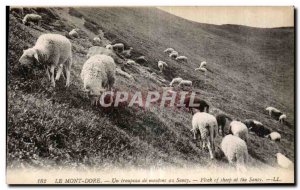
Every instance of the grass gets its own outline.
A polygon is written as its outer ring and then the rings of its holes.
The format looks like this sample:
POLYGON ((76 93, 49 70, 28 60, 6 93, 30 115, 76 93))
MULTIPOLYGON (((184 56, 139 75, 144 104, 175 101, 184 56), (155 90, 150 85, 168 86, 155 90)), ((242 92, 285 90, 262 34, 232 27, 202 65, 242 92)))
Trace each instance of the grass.
MULTIPOLYGON (((133 57, 145 55, 149 61, 148 65, 124 69, 135 77, 134 82, 117 75, 116 88, 133 93, 137 90, 160 90, 162 85, 150 77, 150 72, 157 72, 157 60, 165 60, 170 67, 159 76, 167 80, 180 76, 194 81, 194 89, 211 104, 213 113, 224 112, 234 118, 241 119, 253 118, 259 120, 269 128, 282 134, 282 142, 276 143, 250 134, 249 152, 253 159, 258 160, 258 165, 263 163, 275 166, 275 152, 281 152, 293 160, 294 156, 294 50, 293 39, 294 33, 292 28, 264 29, 230 25, 216 26, 191 22, 168 14, 153 8, 73 8, 67 9, 52 8, 27 10, 52 15, 41 27, 35 26, 29 27, 22 24, 19 16, 10 15, 9 32, 9 47, 7 65, 8 84, 7 89, 8 104, 7 115, 7 165, 12 168, 25 166, 52 167, 56 166, 81 167, 137 166, 142 167, 166 165, 183 167, 189 165, 205 166, 211 164, 208 153, 199 149, 197 142, 192 140, 190 129, 192 115, 185 111, 166 108, 160 109, 154 106, 146 110, 126 107, 109 110, 89 106, 89 101, 82 89, 80 74, 88 48, 92 46, 91 37, 101 31, 110 42, 121 42, 134 48, 133 57), (22 54, 22 50, 32 46, 40 34, 49 32, 63 34, 76 26, 81 28, 80 39, 71 39, 73 50, 73 63, 71 77, 71 86, 67 90, 64 86, 64 80, 58 81, 57 86, 54 90, 49 90, 49 84, 42 69, 35 69, 26 73, 20 69, 17 61, 22 54), (264 109, 270 105, 280 108, 288 115, 288 125, 282 125, 268 116, 264 109), (162 53, 166 47, 172 47, 189 58, 189 64, 179 64, 162 53), (202 60, 207 60, 209 71, 206 79, 194 70, 202 60)), ((226 164, 223 159, 212 164, 226 164)), ((222 140, 218 137, 218 143, 222 140)), ((168 82, 162 84, 166 86, 168 82)))

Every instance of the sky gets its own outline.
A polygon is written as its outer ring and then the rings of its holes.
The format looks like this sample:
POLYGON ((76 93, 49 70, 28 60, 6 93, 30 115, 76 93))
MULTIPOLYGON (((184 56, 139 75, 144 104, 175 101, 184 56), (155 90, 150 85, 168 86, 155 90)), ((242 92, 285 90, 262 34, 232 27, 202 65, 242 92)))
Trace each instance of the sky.
POLYGON ((194 7, 157 7, 160 9, 170 13, 184 18, 190 20, 202 23, 217 24, 217 25, 226 24, 233 24, 250 26, 254 27, 267 28, 279 27, 294 26, 294 7, 289 6, 281 7, 194 7))

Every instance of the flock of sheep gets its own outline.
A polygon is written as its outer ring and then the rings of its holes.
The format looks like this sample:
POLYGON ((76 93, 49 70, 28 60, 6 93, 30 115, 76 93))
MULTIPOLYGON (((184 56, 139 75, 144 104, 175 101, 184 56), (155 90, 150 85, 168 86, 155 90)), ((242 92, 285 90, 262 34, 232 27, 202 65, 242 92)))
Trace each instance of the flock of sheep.
MULTIPOLYGON (((195 108, 199 111, 194 114, 192 120, 192 131, 195 139, 200 135, 200 142, 203 148, 208 148, 211 160, 215 157, 215 138, 217 134, 223 137, 220 147, 230 164, 236 162, 236 168, 240 171, 246 171, 246 167, 248 159, 248 153, 247 144, 249 143, 248 138, 249 132, 260 137, 267 137, 274 141, 280 141, 281 135, 277 132, 273 132, 264 126, 261 122, 251 119, 247 119, 243 122, 239 120, 234 120, 223 114, 215 116, 209 113, 209 104, 197 97, 193 101, 199 103, 199 107, 193 107, 189 107, 190 97, 187 97, 184 102, 185 107, 189 108, 192 113, 195 108)), ((130 59, 133 48, 125 49, 121 42, 116 44, 109 44, 104 47, 95 46, 90 48, 87 56, 87 60, 84 64, 81 73, 81 78, 83 82, 83 88, 89 95, 93 104, 96 104, 99 96, 104 92, 113 88, 115 79, 116 72, 129 78, 133 77, 127 73, 116 68, 115 61, 117 54, 126 58, 126 64, 130 65, 142 62, 147 62, 146 56, 140 56, 134 60, 130 59)), ((29 66, 33 64, 41 64, 45 67, 47 76, 51 82, 51 86, 55 88, 55 81, 59 79, 64 67, 66 72, 66 87, 70 86, 70 74, 72 63, 72 45, 69 39, 62 35, 61 34, 42 34, 38 39, 35 45, 31 48, 24 50, 23 54, 19 60, 22 66, 29 66), (56 67, 58 72, 54 78, 56 67)), ((179 56, 177 51, 172 48, 167 48, 163 53, 169 53, 169 56, 179 62, 188 62, 187 56, 179 56)), ((280 166, 286 168, 292 167, 294 163, 282 154, 278 152, 277 157, 277 161, 280 166)), ((273 107, 267 107, 270 116, 276 116, 280 123, 284 123, 286 116, 279 110, 273 107)), ((170 84, 171 88, 177 82, 179 87, 186 86, 192 86, 192 81, 177 77, 172 80, 170 84)), ((41 16, 34 14, 27 14, 23 20, 24 25, 30 22, 40 23, 41 16)), ((160 73, 168 66, 166 62, 159 60, 158 65, 160 73)), ((79 38, 78 30, 74 29, 68 33, 70 37, 79 38)), ((206 62, 202 62, 199 68, 194 69, 206 72, 206 62)), ((100 43, 101 39, 97 36, 92 40, 96 43, 100 43)))

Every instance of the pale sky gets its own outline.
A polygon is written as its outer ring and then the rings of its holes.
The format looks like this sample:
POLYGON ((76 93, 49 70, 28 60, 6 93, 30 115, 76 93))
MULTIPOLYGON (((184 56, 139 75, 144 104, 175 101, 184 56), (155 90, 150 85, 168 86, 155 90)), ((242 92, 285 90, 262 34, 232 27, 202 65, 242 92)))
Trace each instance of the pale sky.
POLYGON ((255 27, 269 28, 276 27, 290 26, 294 26, 294 9, 292 6, 284 7, 157 7, 160 9, 183 18, 201 23, 218 24, 216 25, 227 24, 233 24, 250 26, 255 27))

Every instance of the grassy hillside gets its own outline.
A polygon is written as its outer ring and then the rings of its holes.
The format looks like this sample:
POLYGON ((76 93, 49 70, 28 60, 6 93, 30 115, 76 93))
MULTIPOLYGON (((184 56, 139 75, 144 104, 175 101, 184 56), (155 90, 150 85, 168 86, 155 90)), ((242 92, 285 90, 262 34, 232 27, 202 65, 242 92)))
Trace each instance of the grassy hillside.
MULTIPOLYGON (((197 142, 192 140, 192 133, 190 132, 192 115, 186 111, 167 108, 161 109, 155 106, 149 109, 133 108, 105 109, 97 107, 91 107, 88 99, 82 89, 80 74, 88 48, 92 46, 92 40, 95 35, 103 34, 107 43, 121 42, 134 48, 133 58, 144 54, 149 60, 148 65, 140 65, 124 69, 135 77, 135 82, 117 75, 116 89, 132 92, 137 91, 160 90, 174 77, 178 76, 192 80, 195 85, 193 90, 210 103, 214 114, 222 112, 241 120, 252 118, 260 121, 271 129, 282 134, 282 141, 277 143, 250 134, 249 152, 257 166, 264 164, 275 166, 275 153, 281 152, 293 160, 294 155, 294 28, 262 29, 231 25, 215 26, 188 21, 153 8, 54 8, 48 9, 40 8, 36 9, 25 9, 25 13, 36 12, 48 19, 40 26, 24 26, 21 22, 21 16, 17 13, 10 14, 9 23, 8 56, 8 78, 7 95, 8 99, 7 128, 8 167, 37 166, 51 167, 63 164, 70 167, 109 166, 126 166, 131 165, 141 167, 166 165, 177 166, 193 165, 204 166, 224 165, 225 159, 209 161, 208 152, 200 150, 197 142), (64 80, 59 81, 57 87, 51 90, 42 69, 35 69, 26 75, 19 67, 18 59, 22 54, 22 50, 32 46, 40 34, 50 32, 64 35, 74 27, 80 28, 81 39, 72 39, 74 61, 71 76, 71 86, 67 90, 64 86, 64 80), (268 116, 265 110, 266 106, 273 106, 287 113, 288 121, 286 125, 282 125, 268 116), (188 63, 180 64, 161 52, 171 46, 190 59, 188 63), (208 63, 209 71, 205 83, 205 76, 193 70, 205 59, 208 63), (158 73, 157 60, 165 60, 169 66, 163 74, 158 73), (162 82, 150 76, 150 72, 155 72, 168 82, 162 82)), ((220 136, 216 141, 220 143, 220 136)))

